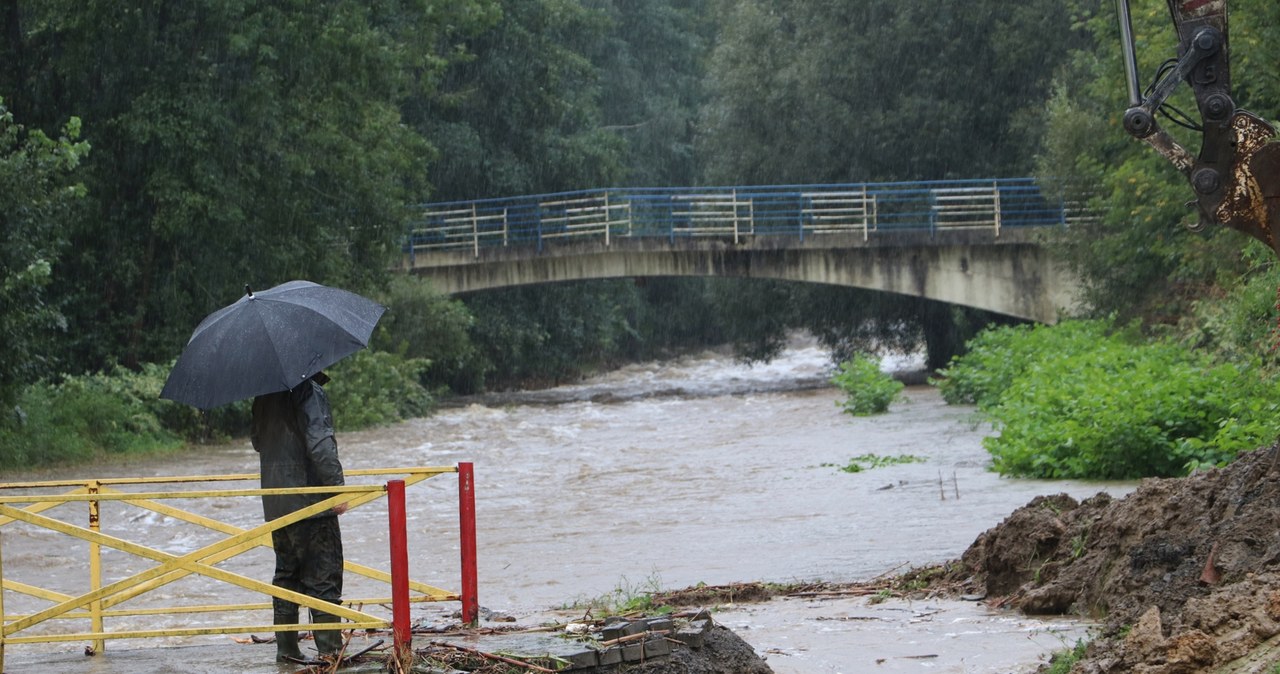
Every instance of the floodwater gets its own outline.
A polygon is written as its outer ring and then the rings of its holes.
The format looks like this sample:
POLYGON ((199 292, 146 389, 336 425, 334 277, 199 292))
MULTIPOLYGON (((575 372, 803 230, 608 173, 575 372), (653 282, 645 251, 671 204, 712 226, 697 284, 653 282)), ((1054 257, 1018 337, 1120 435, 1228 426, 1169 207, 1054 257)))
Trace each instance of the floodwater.
MULTIPOLYGON (((856 418, 840 413, 825 351, 799 342, 772 364, 751 368, 713 352, 676 361, 632 366, 580 384, 539 392, 473 398, 394 427, 339 435, 339 446, 347 469, 475 464, 480 605, 524 620, 583 611, 573 607, 601 596, 745 581, 854 581, 957 558, 977 536, 1036 495, 1065 492, 1082 499, 1101 490, 1123 496, 1133 485, 1003 479, 989 471, 981 440, 991 429, 974 421, 972 408, 946 406, 934 388, 913 385, 884 415, 856 418), (914 460, 850 473, 838 469, 863 454, 914 460)), ((1038 621, 964 602, 886 602, 848 599, 779 599, 765 604, 724 607, 715 615, 756 648, 779 674, 871 671, 1022 672, 1046 652, 1071 646, 1087 627, 1070 621, 1038 621)), ((85 643, 15 644, 6 649, 7 671, 112 671, 113 659, 130 671, 147 671, 148 657, 132 650, 212 643, 245 653, 234 667, 184 662, 181 671, 276 671, 263 647, 237 648, 228 636, 108 642, 108 657, 73 656, 85 643)), ((444 474, 408 489, 411 576, 418 581, 456 590, 459 568, 456 477, 444 474)), ((69 593, 86 591, 87 553, 58 535, 16 524, 3 529, 4 577, 69 593)), ((181 555, 221 539, 218 534, 121 503, 104 503, 101 530, 181 555)), ((256 456, 245 440, 181 455, 81 472, 80 477, 255 473, 256 456)), ((387 569, 385 506, 377 501, 342 517, 348 560, 387 569)), ((127 605, 188 606, 227 601, 261 601, 227 586, 189 577, 127 605)), ((186 613, 108 621, 108 630, 269 622, 269 612, 221 614, 186 613)), ((247 529, 261 521, 255 497, 175 502, 247 529)), ((272 554, 260 548, 221 566, 255 578, 270 579, 272 554)), ((154 565, 124 552, 104 552, 105 583, 154 565)), ((39 610, 48 603, 7 592, 5 613, 39 610)), ((347 597, 386 595, 386 589, 348 576, 347 597)), ((424 622, 443 621, 456 604, 414 609, 414 618, 424 622)), ((51 510, 60 519, 82 523, 84 504, 51 510)), ((919 365, 912 358, 887 359, 888 367, 919 365)))

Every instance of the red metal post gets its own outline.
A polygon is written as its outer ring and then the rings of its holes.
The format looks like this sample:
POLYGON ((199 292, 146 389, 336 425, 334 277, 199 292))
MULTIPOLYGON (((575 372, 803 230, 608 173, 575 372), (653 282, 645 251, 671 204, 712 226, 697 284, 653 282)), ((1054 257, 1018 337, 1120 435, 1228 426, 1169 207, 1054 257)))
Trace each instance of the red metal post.
POLYGON ((461 600, 462 604, 461 617, 464 624, 475 625, 478 621, 479 609, 476 552, 476 532, 473 463, 458 463, 461 566, 461 600))
POLYGON ((405 484, 403 480, 390 480, 387 485, 390 549, 393 641, 395 655, 399 662, 408 664, 412 649, 412 640, 410 620, 408 556, 405 493, 405 484))

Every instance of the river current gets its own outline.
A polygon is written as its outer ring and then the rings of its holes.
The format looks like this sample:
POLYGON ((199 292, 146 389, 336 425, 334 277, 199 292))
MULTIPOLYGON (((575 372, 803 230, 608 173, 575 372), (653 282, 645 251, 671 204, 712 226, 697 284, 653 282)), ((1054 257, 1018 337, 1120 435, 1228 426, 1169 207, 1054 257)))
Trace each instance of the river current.
MULTIPOLYGON (((519 617, 573 607, 600 596, 744 581, 854 581, 957 558, 979 534, 1037 495, 1065 492, 1082 499, 1102 490, 1122 496, 1132 485, 1007 479, 993 473, 981 439, 992 431, 967 407, 946 405, 931 386, 910 386, 883 416, 850 417, 838 409, 839 392, 826 383, 832 367, 826 352, 810 342, 798 342, 771 364, 748 367, 719 352, 627 367, 574 385, 543 391, 485 396, 453 402, 433 415, 380 429, 339 434, 340 451, 347 469, 474 464, 480 603, 485 608, 519 617), (858 456, 909 457, 910 461, 853 472, 839 470, 858 456)), ((721 619, 756 647, 779 673, 863 671, 860 663, 876 662, 876 671, 1014 672, 1008 661, 983 666, 981 656, 965 656, 949 665, 933 642, 955 637, 958 625, 973 624, 976 653, 1004 649, 1002 638, 1082 631, 1077 625, 1058 628, 969 606, 891 602, 873 608, 862 599, 724 607, 721 619), (903 635, 925 622, 941 631, 903 635)), ((413 579, 448 588, 458 588, 459 562, 456 479, 446 474, 409 489, 410 558, 413 579)), ((53 534, 6 528, 3 543, 5 578, 26 575, 69 592, 83 585, 84 555, 57 546, 53 534)), ((256 472, 256 455, 244 440, 174 456, 76 471, 77 477, 154 476, 256 472)), ((104 503, 103 530, 122 529, 177 555, 219 539, 164 516, 104 503)), ((385 508, 369 506, 343 515, 348 560, 386 568, 385 508)), ((255 526, 262 516, 256 499, 226 499, 209 506, 219 518, 242 527, 255 526)), ((188 578, 155 601, 208 602, 225 595, 224 589, 188 578)), ((147 569, 152 563, 110 550, 104 558, 108 578, 147 569)), ((271 552, 260 549, 243 557, 235 570, 265 580, 271 575, 271 552)), ((6 595, 6 611, 41 609, 46 603, 6 595)), ((889 357, 885 369, 918 369, 919 358, 889 357)), ((108 649, 140 648, 157 643, 130 641, 108 649)), ((13 655, 53 646, 10 647, 13 655)), ((1044 643, 1014 657, 1034 658, 1044 643)), ((365 589, 349 578, 348 595, 365 589)), ((181 624, 192 616, 175 616, 166 624, 181 624)))

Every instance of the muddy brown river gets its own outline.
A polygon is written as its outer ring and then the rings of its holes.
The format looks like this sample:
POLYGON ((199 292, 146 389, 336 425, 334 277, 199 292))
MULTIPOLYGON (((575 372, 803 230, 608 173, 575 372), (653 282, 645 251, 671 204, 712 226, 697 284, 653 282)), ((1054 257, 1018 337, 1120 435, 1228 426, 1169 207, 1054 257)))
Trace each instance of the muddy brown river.
MULTIPOLYGON (((718 353, 626 368, 577 385, 537 392, 476 398, 445 407, 433 416, 381 429, 339 435, 339 447, 347 469, 474 464, 478 538, 479 598, 484 608, 530 620, 582 611, 571 607, 602 596, 742 581, 853 581, 955 558, 980 534, 1036 495, 1065 492, 1081 498, 1103 490, 1122 496, 1132 485, 1004 479, 989 471, 981 440, 990 430, 966 407, 948 407, 930 386, 910 386, 887 414, 856 419, 838 411, 838 392, 826 385, 828 356, 812 344, 798 343, 774 364, 747 368, 718 353), (863 454, 917 460, 851 473, 837 469, 863 454)), ((1035 621, 964 602, 869 602, 855 599, 787 600, 722 607, 716 616, 759 650, 779 674, 830 672, 1019 672, 1085 634, 1087 626, 1067 621, 1035 621)), ((108 657, 83 658, 84 643, 8 646, 7 671, 277 671, 260 650, 247 649, 236 665, 185 662, 179 670, 161 668, 182 645, 217 643, 236 651, 230 636, 108 642, 108 657)), ((445 588, 458 588, 459 567, 456 480, 448 474, 409 488, 411 576, 445 588)), ((88 554, 51 533, 10 524, 2 531, 4 577, 71 593, 84 591, 88 554)), ((256 471, 256 456, 244 440, 171 457, 76 471, 76 477, 224 474, 256 471)), ((219 536, 154 513, 111 502, 103 506, 103 532, 132 537, 178 555, 218 540, 219 536)), ((385 506, 374 503, 342 517, 348 559, 386 569, 385 506)), ((190 578, 167 587, 136 605, 193 605, 237 597, 240 591, 190 578)), ((245 528, 258 524, 262 512, 254 497, 180 504, 245 528)), ((228 616, 187 614, 109 621, 109 630, 216 624, 228 616)), ((111 550, 103 556, 106 581, 148 569, 152 563, 111 550)), ((260 549, 235 560, 234 571, 269 581, 271 552, 260 549)), ((8 591, 6 613, 37 610, 49 604, 8 591)), ((415 620, 441 621, 456 605, 415 609, 415 620)), ((61 519, 80 523, 84 505, 56 508, 61 519)), ((230 617, 242 623, 269 621, 269 612, 230 617)), ((365 585, 348 577, 347 596, 363 596, 365 585)), ((911 367, 913 358, 889 359, 890 366, 911 367)))

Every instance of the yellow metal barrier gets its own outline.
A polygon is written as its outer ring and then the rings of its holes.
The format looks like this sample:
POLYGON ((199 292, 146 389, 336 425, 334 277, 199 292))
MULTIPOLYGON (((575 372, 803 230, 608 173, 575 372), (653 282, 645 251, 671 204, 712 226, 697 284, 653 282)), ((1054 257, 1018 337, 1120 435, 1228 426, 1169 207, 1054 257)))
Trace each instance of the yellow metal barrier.
MULTIPOLYGON (((188 576, 200 576, 330 613, 347 620, 343 629, 386 629, 391 622, 352 607, 392 604, 391 596, 350 599, 337 606, 216 566, 256 547, 271 547, 271 532, 346 502, 351 510, 385 496, 387 483, 334 487, 128 492, 117 488, 128 485, 185 484, 259 480, 258 474, 0 483, 0 529, 17 521, 89 543, 89 591, 74 595, 13 580, 4 574, 4 548, 0 547, 0 607, 3 624, 0 634, 0 672, 3 668, 5 646, 9 644, 77 641, 92 641, 94 650, 101 653, 107 639, 170 637, 318 629, 333 626, 303 623, 288 625, 259 624, 107 631, 105 621, 125 617, 197 614, 217 612, 270 610, 271 602, 122 609, 116 606, 188 576), (101 503, 115 501, 226 535, 224 539, 180 555, 101 533, 101 503), (172 499, 217 499, 303 493, 331 494, 329 498, 284 517, 246 529, 161 502, 172 499), (116 549, 157 563, 153 567, 103 585, 102 548, 116 549), (18 593, 53 604, 45 609, 22 615, 5 613, 4 591, 18 593), (62 504, 85 502, 88 507, 88 526, 79 526, 42 514, 62 504), (90 630, 29 633, 32 628, 54 620, 89 620, 90 630), (69 492, 51 493, 47 490, 70 488, 69 492)), ((396 476, 406 487, 443 473, 459 473, 458 467, 420 467, 345 471, 348 478, 396 476)), ((460 594, 409 580, 410 602, 459 601, 460 594)), ((346 560, 344 571, 390 585, 392 574, 346 560)))

